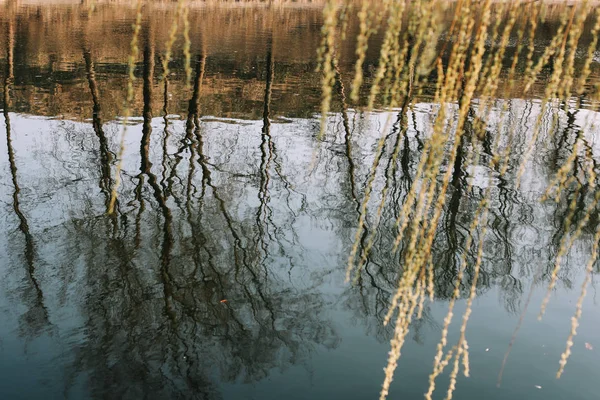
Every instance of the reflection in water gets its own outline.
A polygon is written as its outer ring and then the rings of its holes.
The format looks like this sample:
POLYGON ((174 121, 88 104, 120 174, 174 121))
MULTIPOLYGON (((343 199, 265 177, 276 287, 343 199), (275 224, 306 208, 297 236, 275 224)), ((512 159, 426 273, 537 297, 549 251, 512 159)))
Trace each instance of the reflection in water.
POLYGON ((101 178, 99 182, 99 186, 106 198, 106 204, 107 208, 110 198, 110 189, 113 185, 113 181, 111 177, 111 170, 110 166, 113 156, 108 147, 108 141, 102 127, 101 110, 98 87, 92 58, 90 50, 84 48, 83 53, 86 66, 86 71, 91 95, 93 103, 92 124, 100 145, 99 151, 101 166, 101 178))
POLYGON ((23 254, 25 262, 29 283, 34 292, 34 300, 27 313, 22 316, 23 324, 23 330, 33 335, 39 334, 44 327, 48 324, 48 311, 44 304, 44 295, 39 281, 36 275, 34 239, 30 231, 28 219, 21 209, 19 196, 21 191, 18 180, 18 172, 15 157, 15 152, 12 145, 10 115, 9 114, 11 103, 11 89, 14 79, 14 49, 15 43, 14 30, 14 26, 11 22, 8 26, 6 53, 7 57, 3 92, 3 109, 4 121, 6 129, 6 141, 8 152, 8 159, 12 183, 14 190, 12 196, 12 208, 19 221, 18 227, 24 238, 24 249, 23 254))
MULTIPOLYGON (((142 24, 136 88, 123 158, 122 183, 114 216, 105 215, 114 181, 127 70, 124 63, 133 11, 101 4, 89 15, 76 8, 24 6, 0 17, 0 25, 6 28, 3 89, 3 115, 7 138, 7 175, 1 175, 0 195, 8 200, 0 212, 6 276, 26 276, 26 280, 7 279, 0 306, 7 315, 6 334, 12 342, 41 340, 52 360, 34 360, 27 366, 54 365, 61 375, 43 389, 75 398, 242 398, 240 392, 256 390, 246 397, 280 398, 280 387, 295 391, 294 380, 302 384, 289 398, 332 398, 347 385, 334 382, 333 373, 359 371, 370 385, 365 396, 375 395, 381 383, 380 370, 372 378, 366 368, 372 353, 380 367, 396 327, 384 324, 405 266, 393 248, 398 232, 395 225, 412 190, 420 188, 419 163, 426 153, 436 106, 424 92, 409 89, 394 111, 366 113, 353 108, 349 99, 353 46, 344 42, 332 59, 335 82, 326 134, 319 136, 319 79, 314 70, 322 20, 320 8, 279 6, 190 9, 191 71, 185 71, 185 50, 175 41, 172 61, 165 63, 164 48, 174 8, 150 8, 142 24), (359 223, 356 255, 363 267, 357 271, 355 286, 343 284, 346 261, 359 223), (38 32, 59 14, 56 37, 38 32), (13 316, 20 323, 18 332, 11 330, 13 316), (370 184, 371 200, 361 209, 370 184), (329 383, 333 393, 318 392, 329 383)), ((440 167, 450 175, 449 184, 429 255, 435 300, 414 311, 409 338, 434 350, 447 305, 457 289, 467 299, 472 284, 481 300, 485 321, 503 333, 479 335, 493 344, 473 342, 474 360, 479 347, 492 347, 501 355, 485 364, 493 385, 514 327, 532 299, 552 280, 556 257, 568 243, 572 245, 558 276, 559 295, 574 303, 588 258, 597 243, 596 182, 583 178, 596 169, 599 149, 594 141, 597 113, 568 103, 549 109, 534 99, 508 98, 492 104, 487 128, 482 126, 480 104, 474 100, 469 106, 454 161, 440 167), (572 164, 577 185, 563 187, 554 203, 538 200, 566 162, 572 164), (513 185, 538 118, 543 127, 518 189, 513 185), (485 240, 472 226, 484 198, 489 203, 485 240), (501 116, 516 129, 511 140, 495 127, 501 116), (510 145, 505 164, 492 162, 510 145), (468 267, 456 288, 464 253, 468 267), (479 245, 482 250, 481 271, 475 270, 479 245)), ((405 351, 424 351, 408 365, 420 374, 413 382, 400 378, 395 389, 411 398, 422 395, 433 355, 417 345, 405 351)), ((511 354, 503 378, 520 384, 518 364, 532 366, 529 355, 511 354)), ((371 81, 378 54, 365 54, 365 82, 371 81)), ((592 371, 598 362, 580 357, 573 367, 592 371)), ((476 384, 463 392, 464 398, 478 398, 482 390, 476 384)), ((560 313, 552 328, 564 327, 571 309, 560 313)), ((520 333, 529 344, 536 338, 530 327, 520 333)), ((550 12, 545 28, 551 31, 559 24, 550 12)), ((564 348, 564 328, 552 349, 564 348)), ((349 18, 348 37, 360 28, 349 18)), ((517 385, 513 396, 524 397, 525 389, 517 385)), ((458 338, 460 327, 451 327, 450 337, 458 338)), ((495 399, 507 398, 507 392, 492 392, 495 399)), ((360 390, 343 397, 365 398, 360 390)))

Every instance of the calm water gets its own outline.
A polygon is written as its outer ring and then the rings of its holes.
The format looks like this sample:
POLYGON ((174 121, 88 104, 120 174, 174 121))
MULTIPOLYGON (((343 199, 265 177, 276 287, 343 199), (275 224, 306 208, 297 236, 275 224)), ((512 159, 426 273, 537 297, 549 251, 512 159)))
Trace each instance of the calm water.
MULTIPOLYGON (((379 394, 393 327, 382 324, 401 272, 397 258, 387 250, 396 233, 393 223, 411 186, 422 149, 429 136, 433 105, 425 92, 406 115, 407 134, 399 137, 397 112, 364 113, 346 106, 345 91, 336 84, 326 137, 319 138, 320 77, 315 71, 322 16, 320 5, 257 7, 200 7, 191 9, 192 83, 186 87, 181 39, 177 42, 170 78, 161 81, 161 62, 174 8, 159 5, 143 17, 133 114, 128 127, 116 217, 104 213, 115 177, 133 12, 125 6, 98 6, 90 17, 85 6, 12 5, 8 2, 0 13, 0 64, 4 96, 0 153, 0 399, 100 398, 113 399, 375 399, 379 394), (360 205, 379 137, 390 115, 393 123, 375 182, 375 198, 385 185, 390 170, 389 192, 372 255, 355 285, 344 283, 347 259, 358 222, 360 205), (396 168, 391 166, 394 147, 401 146, 396 168)), ((536 319, 563 232, 568 209, 567 201, 540 203, 539 198, 568 155, 580 131, 595 161, 600 159, 600 132, 588 125, 600 117, 591 110, 570 108, 541 116, 543 129, 518 191, 512 182, 542 108, 534 90, 531 96, 506 99, 508 120, 517 127, 509 169, 504 178, 484 167, 492 154, 483 150, 481 166, 463 168, 465 155, 458 159, 434 248, 436 302, 426 305, 423 318, 413 323, 391 388, 390 399, 420 399, 425 391, 470 221, 486 187, 492 185, 490 214, 477 296, 467 331, 471 355, 471 378, 459 377, 455 399, 596 399, 600 392, 600 312, 596 299, 596 276, 592 276, 571 358, 560 381, 554 378, 570 327, 598 219, 595 212, 565 260, 544 320, 536 319), (498 388, 497 382, 503 359, 532 287, 531 299, 498 388)), ((346 88, 351 86, 354 41, 341 48, 339 77, 346 88)), ((377 51, 370 49, 366 65, 367 81, 376 62, 377 51)), ((439 378, 437 398, 444 398, 448 375, 439 378)), ((457 342, 459 326, 456 321, 450 328, 449 343, 457 342)), ((551 33, 556 25, 551 12, 542 28, 551 33)), ((462 315, 466 300, 460 299, 455 314, 462 315)), ((594 61, 591 75, 598 76, 600 65, 594 61)), ((357 28, 350 24, 348 36, 353 38, 357 28)), ((484 150, 493 138, 483 137, 484 150)), ((367 221, 372 224, 376 202, 367 221)), ((547 43, 541 35, 540 52, 547 43)))

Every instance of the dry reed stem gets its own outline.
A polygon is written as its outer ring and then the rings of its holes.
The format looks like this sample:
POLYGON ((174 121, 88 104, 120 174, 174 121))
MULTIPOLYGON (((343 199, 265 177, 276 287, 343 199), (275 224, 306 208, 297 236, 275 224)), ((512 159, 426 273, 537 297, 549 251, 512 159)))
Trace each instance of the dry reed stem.
MULTIPOLYGON (((426 164, 424 186, 428 186, 426 191, 422 186, 419 194, 417 211, 414 226, 418 226, 427 204, 435 204, 433 208, 433 216, 429 221, 429 229, 425 229, 421 241, 425 246, 419 246, 423 251, 414 250, 419 231, 414 228, 408 248, 411 257, 407 256, 408 260, 406 269, 411 271, 409 275, 405 269, 404 275, 415 276, 415 271, 428 260, 434 234, 441 211, 450 175, 452 169, 448 168, 439 191, 436 204, 433 200, 433 195, 436 191, 431 178, 436 175, 438 168, 444 135, 440 129, 446 124, 439 114, 431 141, 433 150, 428 155, 429 160, 426 164)), ((464 99, 459 111, 459 117, 455 132, 454 144, 449 159, 449 164, 452 164, 456 154, 466 114, 466 105, 470 103, 481 67, 481 59, 485 50, 484 45, 487 35, 487 27, 490 17, 490 0, 484 5, 482 19, 477 31, 471 67, 467 73, 468 80, 463 93, 464 99)), ((474 20, 470 16, 470 2, 466 1, 461 17, 458 43, 454 49, 459 50, 451 54, 450 67, 446 74, 446 84, 439 93, 442 99, 453 96, 458 87, 456 83, 458 74, 461 70, 469 35, 474 24, 474 20)), ((382 398, 386 395, 397 360, 398 352, 392 352, 389 357, 382 392, 382 398)), ((401 283, 400 288, 394 297, 386 319, 388 320, 398 300, 406 297, 399 296, 405 286, 401 283)), ((435 363, 434 370, 438 371, 441 360, 441 354, 438 350, 435 363)), ((448 325, 452 318, 452 311, 449 312, 445 321, 448 325)), ((444 333, 442 334, 442 349, 445 345, 444 333)), ((465 347, 458 347, 456 352, 463 352, 465 347)), ((404 318, 400 312, 397 324, 404 318)), ((396 345, 392 339, 392 346, 396 345)), ((430 388, 431 394, 434 389, 430 388)), ((436 380, 434 375, 432 381, 436 380)))
POLYGON ((574 315, 571 319, 571 329, 567 339, 565 351, 562 354, 559 363, 559 370, 557 371, 556 378, 558 379, 561 377, 571 352, 571 348, 573 345, 573 340, 577 333, 577 329, 582 312, 583 305, 583 301, 586 295, 587 287, 591 280, 591 276, 595 262, 596 262, 598 254, 598 247, 600 243, 600 223, 597 228, 594 236, 591 254, 586 267, 584 280, 581 287, 581 291, 576 306, 576 310, 574 315))
POLYGON ((541 128, 542 118, 548 105, 554 97, 558 94, 563 70, 563 63, 565 56, 568 40, 569 33, 572 27, 577 7, 573 7, 568 19, 566 13, 563 15, 562 22, 557 34, 553 39, 551 44, 547 49, 537 66, 532 71, 529 81, 524 88, 526 93, 537 78, 537 76, 542 68, 550 59, 554 52, 555 47, 560 42, 561 44, 558 51, 558 54, 554 60, 554 68, 549 81, 546 87, 540 113, 537 119, 534 127, 532 136, 529 142, 525 153, 522 158, 519 169, 517 173, 515 187, 518 189, 528 161, 532 154, 541 128))
POLYGON ((114 184, 111 191, 110 200, 107 211, 109 215, 113 214, 115 210, 115 205, 117 198, 117 192, 121 182, 120 173, 122 168, 128 120, 131 113, 131 106, 134 95, 135 66, 139 53, 138 43, 139 33, 141 28, 142 10, 143 0, 137 0, 136 7, 136 19, 133 28, 133 35, 130 44, 130 54, 128 60, 128 72, 127 97, 123 115, 123 125, 121 136, 118 155, 118 162, 116 167, 114 184))
POLYGON ((333 66, 333 61, 335 53, 335 39, 337 23, 337 9, 335 0, 329 0, 324 8, 323 13, 324 22, 322 29, 322 40, 319 48, 318 59, 319 62, 317 70, 322 71, 321 86, 322 91, 321 110, 321 121, 320 125, 319 140, 324 137, 326 130, 327 118, 330 108, 333 87, 335 83, 335 70, 333 66))
MULTIPOLYGON (((350 281, 350 275, 354 268, 354 261, 356 257, 362 233, 364 231, 368 204, 370 197, 374 180, 375 180, 377 169, 382 156, 386 137, 386 133, 391 123, 391 115, 388 115, 387 119, 378 142, 374 160, 370 170, 369 178, 367 182, 364 197, 361 205, 358 226, 354 238, 354 244, 350 252, 348 259, 348 264, 346 272, 346 282, 350 281)), ((359 270, 357 270, 357 278, 358 274, 359 270)))
POLYGON ((186 89, 190 85, 192 73, 191 62, 191 52, 190 54, 191 43, 189 33, 190 28, 189 19, 189 10, 186 6, 186 0, 184 0, 182 5, 183 9, 183 21, 184 27, 183 32, 184 44, 183 48, 184 58, 184 68, 186 76, 186 89))
MULTIPOLYGON (((170 72, 169 63, 171 59, 172 53, 172 48, 176 40, 179 23, 179 19, 183 9, 186 0, 178 0, 174 18, 171 25, 168 38, 165 44, 165 54, 163 58, 162 64, 163 74, 163 79, 167 78, 170 72)), ((191 69, 190 71, 190 77, 191 75, 191 69)), ((187 69, 186 74, 187 76, 187 69)))
POLYGON ((590 44, 586 55, 584 64, 576 92, 578 95, 582 95, 585 89, 585 84, 591 72, 590 67, 594 57, 595 50, 597 46, 598 42, 598 33, 600 29, 600 9, 595 9, 594 11, 596 15, 596 21, 594 26, 591 32, 592 40, 590 44))
POLYGON ((357 59, 355 63, 355 75, 352 84, 352 88, 350 98, 353 102, 358 102, 359 93, 363 80, 363 73, 362 68, 365 60, 368 47, 368 41, 371 35, 375 31, 373 28, 372 14, 369 9, 372 1, 366 0, 362 0, 360 11, 358 12, 359 28, 360 30, 357 39, 356 53, 357 59))

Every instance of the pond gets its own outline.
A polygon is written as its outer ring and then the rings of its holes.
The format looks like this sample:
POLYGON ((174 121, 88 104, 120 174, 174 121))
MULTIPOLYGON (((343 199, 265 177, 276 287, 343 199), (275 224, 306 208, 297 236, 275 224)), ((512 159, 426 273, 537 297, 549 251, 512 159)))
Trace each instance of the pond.
POLYGON ((421 399, 428 391, 436 358, 448 361, 435 380, 434 399, 594 399, 600 392, 600 309, 596 297, 599 226, 597 178, 600 149, 596 8, 539 2, 523 4, 492 3, 486 29, 485 0, 463 22, 458 12, 469 0, 429 8, 428 0, 399 11, 385 1, 365 8, 360 1, 145 2, 136 28, 136 2, 52 2, 11 0, 0 3, 0 73, 2 88, 0 159, 0 393, 1 399, 376 399, 392 375, 388 399, 421 399), (426 62, 381 72, 380 93, 374 94, 386 41, 419 43, 418 19, 434 18, 435 40, 414 45, 423 59, 433 51, 428 71, 420 72, 426 62), (455 71, 459 96, 443 96, 439 83, 455 71), (479 42, 482 46, 481 81, 468 94, 479 42), (472 57, 462 60, 452 50, 464 40, 472 57), (396 11, 404 23, 395 35, 388 35, 396 11), (357 69, 357 38, 369 44, 357 69), (328 6, 338 2, 335 27, 330 26, 328 6), (356 69, 362 71, 363 85, 355 86, 356 69), (372 24, 366 38, 360 23, 372 24), (473 31, 461 40, 461 28, 473 31), (560 380, 557 372, 569 356, 560 380), (394 102, 394 92, 407 94, 394 102))

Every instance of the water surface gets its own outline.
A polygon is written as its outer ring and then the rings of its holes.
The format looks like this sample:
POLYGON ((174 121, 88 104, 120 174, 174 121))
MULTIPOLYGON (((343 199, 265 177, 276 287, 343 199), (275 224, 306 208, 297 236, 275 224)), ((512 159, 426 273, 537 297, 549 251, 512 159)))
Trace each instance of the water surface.
MULTIPOLYGON (((315 71, 323 12, 319 4, 274 6, 201 6, 190 9, 192 78, 187 86, 182 43, 177 41, 169 78, 162 79, 161 63, 174 8, 162 4, 148 10, 143 21, 132 114, 127 129, 116 214, 105 214, 115 176, 127 79, 126 62, 134 14, 129 7, 100 5, 90 14, 85 6, 8 5, 0 15, 3 112, 0 121, 5 139, 0 142, 0 355, 0 397, 4 399, 70 398, 333 399, 370 399, 378 396, 394 326, 382 324, 403 268, 388 249, 396 234, 395 220, 410 189, 423 148, 430 135, 431 114, 436 107, 426 89, 405 114, 395 110, 367 113, 349 106, 346 98, 353 72, 354 42, 350 40, 340 49, 337 82, 325 137, 319 134, 320 75, 315 71), (378 139, 387 134, 381 165, 375 179, 374 199, 387 184, 389 190, 373 250, 355 284, 345 282, 346 265, 378 139)), ((598 397, 600 309, 596 301, 595 274, 586 296, 571 359, 561 380, 554 378, 570 327, 598 219, 594 212, 564 262, 545 317, 536 321, 569 213, 569 201, 543 202, 539 200, 581 134, 595 162, 600 158, 596 112, 568 104, 542 116, 543 128, 518 190, 512 183, 542 109, 538 90, 525 98, 516 94, 505 100, 508 119, 517 126, 506 177, 485 167, 492 154, 483 150, 481 165, 466 167, 466 155, 455 162, 448 198, 434 242, 435 301, 425 305, 423 317, 413 323, 390 391, 390 399, 418 399, 424 394, 472 216, 487 186, 493 185, 482 269, 468 330, 472 377, 460 377, 454 397, 460 399, 590 399, 598 397), (525 316, 504 370, 501 385, 496 386, 502 362, 522 312, 525 316)), ((364 66, 368 82, 377 62, 377 34, 364 66)), ((438 380, 436 398, 444 398, 447 374, 438 380)), ((551 33, 557 23, 550 12, 543 28, 551 33)), ((450 342, 458 340, 459 323, 451 325, 450 342)), ((466 128, 473 135, 477 101, 466 128)), ((367 219, 367 233, 377 210, 375 201, 367 219)), ((466 300, 460 299, 455 313, 462 316, 466 300)), ((483 138, 483 149, 490 149, 491 134, 483 138)), ((466 270, 464 294, 473 274, 466 270)), ((350 23, 348 37, 355 37, 356 27, 350 23)), ((592 63, 592 76, 597 76, 598 62, 592 63)), ((539 53, 548 43, 540 36, 539 53)), ((470 140, 459 148, 467 154, 470 140)))

